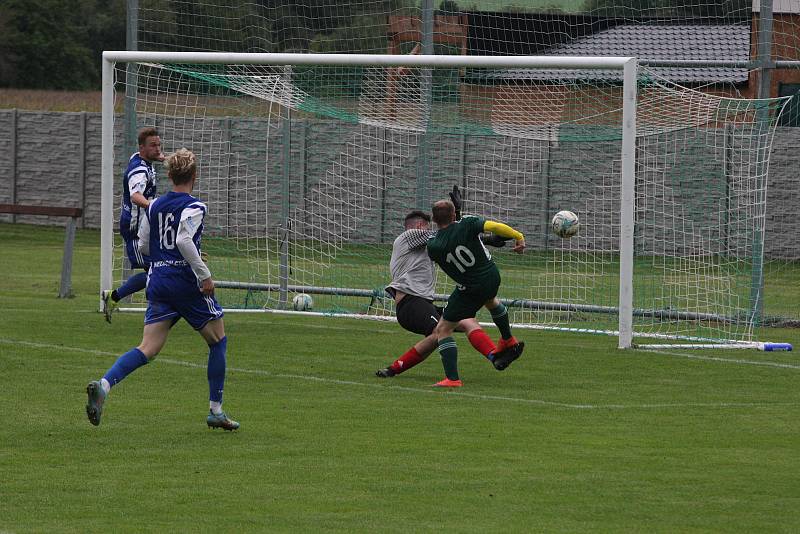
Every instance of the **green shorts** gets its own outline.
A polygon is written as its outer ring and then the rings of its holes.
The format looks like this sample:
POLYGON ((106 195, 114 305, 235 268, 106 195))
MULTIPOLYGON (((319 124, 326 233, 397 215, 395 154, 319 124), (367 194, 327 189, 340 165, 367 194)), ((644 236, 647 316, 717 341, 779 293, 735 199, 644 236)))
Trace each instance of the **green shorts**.
POLYGON ((496 270, 491 276, 487 276, 484 282, 480 285, 464 287, 462 289, 458 286, 454 290, 449 297, 447 304, 443 311, 442 317, 447 321, 454 322, 469 318, 474 318, 479 310, 490 299, 496 297, 500 284, 500 278, 499 274, 496 270))

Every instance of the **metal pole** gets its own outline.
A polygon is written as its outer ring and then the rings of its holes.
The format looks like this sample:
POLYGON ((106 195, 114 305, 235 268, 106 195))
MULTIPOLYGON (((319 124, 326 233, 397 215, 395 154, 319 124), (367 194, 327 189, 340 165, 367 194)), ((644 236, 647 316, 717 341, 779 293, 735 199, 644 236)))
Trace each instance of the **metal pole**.
MULTIPOLYGON (((125 134, 124 139, 125 155, 128 156, 138 150, 137 133, 137 117, 136 106, 138 87, 137 65, 132 62, 126 62, 124 113, 125 117, 125 134)), ((138 0, 127 0, 126 48, 130 51, 138 51, 138 0)), ((130 262, 127 257, 123 257, 123 278, 127 280, 133 273, 130 262)), ((123 300, 129 303, 132 297, 128 296, 123 300)))
POLYGON ((724 162, 723 160, 724 178, 725 210, 723 216, 722 226, 723 230, 723 247, 726 256, 730 254, 730 233, 731 235, 730 220, 731 190, 733 147, 733 125, 726 124, 724 130, 724 162))
POLYGON ((623 73, 623 114, 622 137, 622 175, 620 213, 620 267, 619 302, 619 331, 618 348, 628 348, 632 347, 633 287, 633 259, 635 212, 635 172, 636 138, 637 62, 635 58, 629 60, 625 65, 623 73))
MULTIPOLYGON (((130 62, 126 64, 126 88, 124 108, 126 131, 125 138, 126 154, 129 155, 138 150, 138 145, 136 140, 137 122, 136 110, 137 88, 138 83, 137 80, 136 65, 130 62)), ((138 51, 138 0, 127 0, 126 50, 131 51, 138 51)))
MULTIPOLYGON (((429 66, 420 70, 420 100, 423 132, 419 135, 417 169, 417 188, 416 203, 418 209, 427 211, 430 207, 431 202, 429 153, 432 98, 432 70, 429 66)), ((434 54, 433 41, 434 15, 433 0, 422 0, 421 18, 422 17, 421 39, 422 54, 429 56, 434 54)))
MULTIPOLYGON (((102 63, 102 104, 101 155, 101 255, 100 286, 101 290, 110 290, 113 282, 113 264, 112 260, 113 242, 113 201, 114 129, 113 125, 114 111, 114 91, 113 86, 114 64, 105 58, 102 63)), ((103 304, 99 301, 99 310, 103 304)))
POLYGON ((468 179, 467 172, 466 156, 467 152, 467 134, 459 134, 460 143, 459 160, 459 175, 461 178, 461 186, 465 193, 467 190, 467 183, 468 179))
POLYGON ((307 204, 308 194, 307 158, 307 151, 308 121, 303 119, 300 123, 301 128, 299 153, 299 163, 300 167, 299 172, 301 180, 302 208, 304 216, 303 224, 307 224, 308 220, 307 204))
POLYGON ((379 167, 380 169, 380 191, 381 199, 380 216, 379 243, 383 245, 386 228, 387 186, 386 188, 387 174, 386 152, 387 148, 386 135, 386 128, 380 127, 378 130, 378 137, 380 161, 379 167))
POLYGON ((550 236, 551 216, 551 168, 552 154, 554 143, 548 139, 547 144, 547 157, 544 161, 542 170, 544 181, 544 197, 543 201, 544 207, 544 221, 543 244, 543 248, 546 252, 550 247, 550 236))
POLYGON ((772 59, 773 15, 773 0, 760 0, 758 43, 758 56, 757 61, 760 66, 760 72, 757 97, 762 99, 771 97, 771 86, 772 72, 774 68, 774 63, 772 59))
MULTIPOLYGON (((764 284, 763 261, 763 247, 766 200, 764 197, 766 189, 766 183, 763 187, 758 187, 759 197, 756 204, 762 208, 757 212, 753 230, 750 305, 750 324, 755 327, 761 324, 763 311, 763 292, 764 284)), ((760 66, 760 71, 757 98, 766 99, 771 97, 771 83, 774 64, 772 56, 773 22, 773 0, 760 0, 758 43, 758 62, 760 66)), ((765 124, 769 119, 770 108, 766 104, 757 108, 757 117, 759 125, 765 124)), ((766 181, 767 171, 766 166, 767 159, 766 154, 759 162, 757 171, 759 176, 766 181)))
MULTIPOLYGON (((288 300, 289 262, 289 254, 290 222, 289 218, 290 208, 290 184, 291 132, 291 109, 287 107, 285 111, 286 115, 282 122, 282 161, 281 200, 281 237, 279 258, 279 282, 280 286, 279 301, 282 307, 286 307, 288 300)), ((283 75, 291 79, 291 66, 287 66, 283 75)))
POLYGON ((395 67, 399 66, 414 67, 439 67, 456 68, 460 67, 481 68, 552 68, 575 69, 622 69, 630 57, 587 56, 489 56, 421 55, 352 54, 242 53, 202 52, 153 52, 105 51, 102 56, 110 61, 123 62, 165 62, 179 64, 217 64, 302 65, 395 67))
MULTIPOLYGON (((11 204, 16 204, 17 200, 17 144, 18 112, 16 108, 11 110, 11 121, 10 132, 11 136, 10 143, 10 148, 11 152, 10 157, 11 167, 10 172, 12 181, 11 188, 11 204)), ((12 213, 11 220, 12 223, 16 223, 16 215, 12 213)))
POLYGON ((226 176, 225 187, 226 191, 225 204, 225 236, 230 237, 231 224, 230 220, 231 206, 231 175, 232 153, 232 121, 230 117, 226 117, 224 121, 225 135, 225 139, 224 150, 226 150, 226 176))
POLYGON ((79 140, 80 144, 79 171, 79 179, 80 183, 79 192, 79 206, 84 214, 81 218, 81 228, 85 228, 85 223, 86 219, 85 214, 86 206, 86 155, 87 135, 86 130, 87 116, 85 111, 81 111, 78 115, 79 121, 79 140))
POLYGON ((61 281, 60 285, 59 298, 68 298, 72 297, 71 282, 72 262, 75 236, 76 226, 76 218, 70 216, 67 221, 64 250, 62 261, 61 281))

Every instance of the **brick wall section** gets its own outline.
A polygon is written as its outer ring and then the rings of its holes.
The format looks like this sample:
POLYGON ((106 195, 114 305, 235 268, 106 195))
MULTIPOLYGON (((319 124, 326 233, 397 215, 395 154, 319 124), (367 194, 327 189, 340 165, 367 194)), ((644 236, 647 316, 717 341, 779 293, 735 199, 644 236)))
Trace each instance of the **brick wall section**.
POLYGON ((85 167, 86 173, 84 199, 85 198, 83 223, 86 228, 99 228, 100 224, 101 173, 101 118, 98 113, 87 114, 86 123, 86 147, 85 154, 86 162, 85 167))
MULTIPOLYGON (((432 200, 445 197, 454 183, 465 186, 469 210, 519 225, 533 248, 551 247, 557 239, 548 232, 549 217, 561 208, 585 214, 582 219, 597 250, 616 246, 618 238, 614 213, 618 204, 618 141, 586 143, 578 154, 574 136, 565 129, 548 141, 513 138, 435 134, 424 136, 412 131, 387 131, 375 126, 336 123, 324 120, 294 120, 290 134, 290 214, 295 232, 309 231, 321 210, 340 212, 338 227, 315 230, 348 234, 349 240, 391 242, 401 229, 402 217, 416 202, 419 144, 426 143, 432 160, 430 186, 422 197, 432 200), (347 190, 351 201, 347 205, 330 199, 342 195, 335 189, 347 190), (525 157, 507 158, 511 150, 525 157)), ((233 117, 197 119, 203 123, 181 127, 184 132, 199 128, 213 133, 197 143, 164 134, 166 151, 185 143, 201 156, 200 195, 210 206, 209 232, 233 236, 261 236, 265 222, 270 238, 280 238, 281 206, 285 130, 280 120, 233 117)), ((84 227, 100 227, 100 114, 85 113, 86 146, 81 148, 78 128, 84 123, 80 113, 17 112, 17 203, 84 207, 84 227), (85 158, 85 181, 79 174, 81 156, 85 158)), ((636 231, 655 239, 643 240, 636 253, 655 253, 660 242, 680 242, 683 236, 670 234, 670 218, 682 218, 681 210, 690 212, 705 238, 718 239, 717 208, 724 185, 724 150, 696 150, 682 138, 684 150, 668 163, 640 141, 638 152, 639 187, 648 188, 648 196, 668 203, 671 208, 638 227, 636 231)), ((769 258, 800 259, 800 240, 786 237, 800 235, 800 180, 797 175, 797 154, 800 150, 800 128, 778 128, 770 165, 766 253, 769 258)), ((12 110, 0 110, 0 202, 11 202, 13 182, 11 171, 12 110)), ((115 192, 119 191, 121 171, 128 157, 120 147, 115 154, 115 192)), ((18 222, 63 225, 63 220, 18 215, 18 222)), ((747 246, 748 236, 727 236, 732 251, 747 246)), ((158 164, 160 193, 169 189, 163 168, 158 164)), ((698 131, 696 146, 705 146, 707 133, 698 131)), ((177 131, 176 124, 159 123, 164 132, 177 131)), ((10 215, 0 215, 0 221, 11 221, 10 215)), ((658 142, 669 143, 668 133, 658 142)))
MULTIPOLYGON (((82 158, 79 139, 80 113, 18 113, 17 132, 17 175, 24 178, 17 181, 17 196, 15 201, 19 204, 65 206, 71 207, 80 205, 80 194, 79 185, 81 181, 78 158, 82 158)), ((29 223, 48 223, 48 217, 39 216, 19 215, 16 222, 29 223)))
MULTIPOLYGON (((11 111, 0 112, 0 203, 11 203, 13 198, 13 179, 12 175, 13 162, 12 160, 13 156, 12 143, 14 135, 12 128, 15 113, 18 117, 19 112, 11 111)), ((0 222, 12 222, 12 215, 0 214, 0 222)))
POLYGON ((800 166, 798 166, 798 154, 800 154, 800 128, 779 128, 775 135, 770 163, 770 178, 768 187, 766 216, 767 238, 765 245, 765 254, 770 258, 796 260, 800 260, 800 166))

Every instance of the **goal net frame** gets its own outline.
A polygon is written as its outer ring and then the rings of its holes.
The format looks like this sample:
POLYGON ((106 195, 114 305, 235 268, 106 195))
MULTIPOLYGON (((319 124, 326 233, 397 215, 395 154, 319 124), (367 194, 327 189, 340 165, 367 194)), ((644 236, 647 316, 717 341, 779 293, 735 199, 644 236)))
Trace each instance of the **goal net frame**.
MULTIPOLYGON (((113 263, 115 222, 114 217, 114 183, 115 179, 114 142, 114 73, 116 63, 221 64, 242 65, 289 66, 295 65, 318 66, 399 67, 420 68, 467 68, 486 69, 490 68, 611 70, 621 72, 622 86, 621 141, 620 151, 619 256, 619 277, 618 328, 616 332, 603 332, 618 336, 618 348, 633 348, 634 326, 634 253, 637 115, 637 77, 639 66, 635 57, 502 56, 375 55, 371 54, 327 54, 168 52, 105 51, 103 55, 102 68, 101 261, 100 285, 102 290, 111 290, 114 282, 113 263)), ((733 341, 709 346, 723 346, 770 349, 767 343, 733 341)), ((690 346, 699 348, 704 344, 692 342, 690 346)), ((286 292, 288 287, 281 287, 281 291, 286 292)), ((227 287, 237 287, 235 282, 227 287)))

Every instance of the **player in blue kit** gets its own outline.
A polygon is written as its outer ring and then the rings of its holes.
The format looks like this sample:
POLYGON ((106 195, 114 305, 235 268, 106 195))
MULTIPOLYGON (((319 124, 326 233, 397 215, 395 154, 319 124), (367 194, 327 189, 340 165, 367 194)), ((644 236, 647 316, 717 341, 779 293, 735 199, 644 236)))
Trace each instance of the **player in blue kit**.
POLYGON ((223 311, 214 297, 214 282, 207 266, 203 263, 200 252, 204 218, 207 212, 207 206, 191 194, 197 174, 195 155, 187 149, 181 149, 167 159, 169 179, 173 182, 173 190, 153 201, 141 222, 138 234, 140 253, 151 258, 146 293, 148 301, 142 340, 139 346, 122 355, 100 380, 90 382, 87 388, 88 399, 86 410, 90 422, 95 426, 99 425, 105 400, 111 388, 136 369, 154 359, 166 342, 171 327, 182 317, 198 331, 209 345, 208 378, 210 393, 210 412, 206 419, 208 427, 234 431, 239 428, 239 423, 230 419, 222 409, 222 398, 226 367, 226 353, 227 339, 224 332, 223 311))
POLYGON ((138 229, 149 205, 156 196, 156 173, 152 163, 165 160, 161 148, 160 136, 155 128, 149 127, 138 130, 138 151, 131 156, 123 177, 122 192, 122 202, 120 211, 119 232, 125 243, 126 253, 132 269, 143 269, 144 271, 133 275, 121 286, 113 291, 104 289, 101 293, 102 307, 106 321, 111 322, 112 313, 120 300, 145 288, 149 261, 138 251, 138 229))

